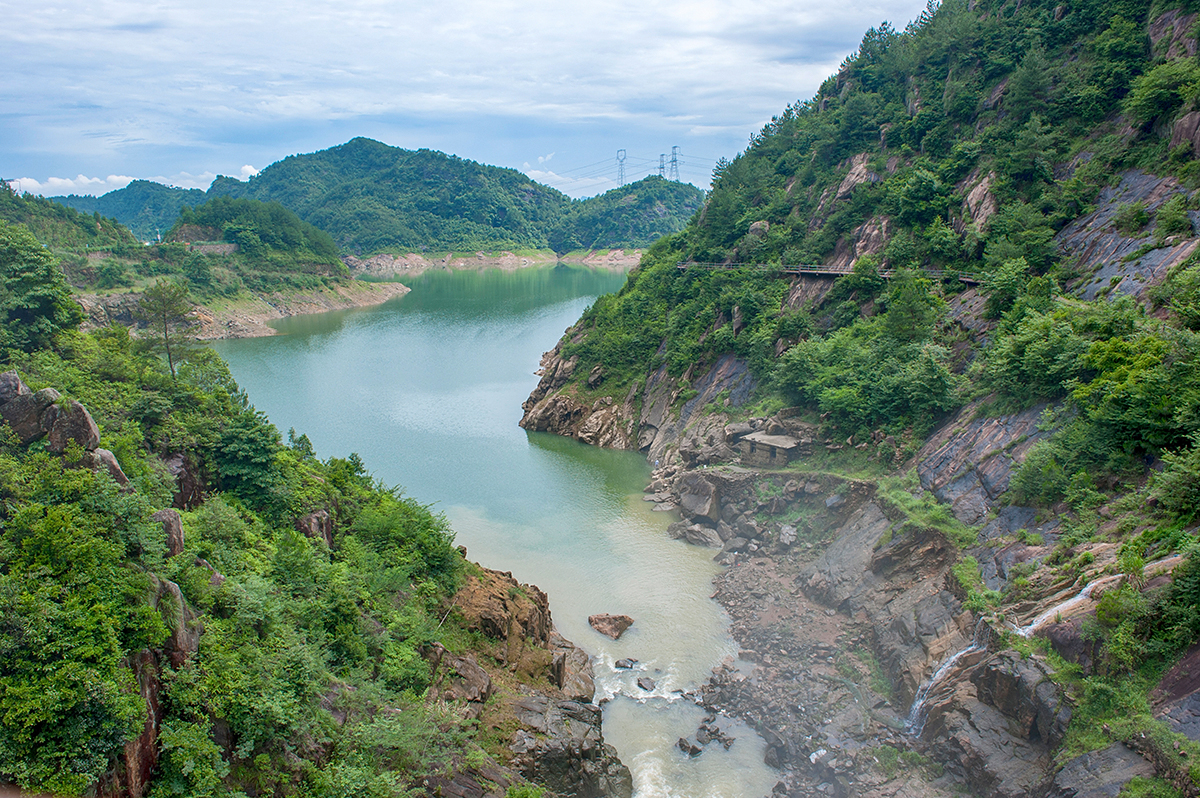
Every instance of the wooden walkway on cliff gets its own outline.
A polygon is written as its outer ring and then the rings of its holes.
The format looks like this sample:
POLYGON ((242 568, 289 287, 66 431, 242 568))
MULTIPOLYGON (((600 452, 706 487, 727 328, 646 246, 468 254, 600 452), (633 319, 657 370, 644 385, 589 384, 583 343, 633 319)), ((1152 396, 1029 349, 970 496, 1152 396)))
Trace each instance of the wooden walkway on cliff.
MULTIPOLYGON (((681 262, 676 265, 678 269, 728 270, 747 269, 773 272, 782 277, 788 276, 839 277, 848 275, 853 273, 851 269, 836 269, 821 265, 791 265, 752 263, 715 263, 681 262)), ((932 279, 949 281, 955 279, 967 285, 978 285, 982 279, 981 275, 951 270, 920 270, 921 275, 932 279)), ((895 271, 890 269, 877 272, 880 277, 890 279, 895 271)))

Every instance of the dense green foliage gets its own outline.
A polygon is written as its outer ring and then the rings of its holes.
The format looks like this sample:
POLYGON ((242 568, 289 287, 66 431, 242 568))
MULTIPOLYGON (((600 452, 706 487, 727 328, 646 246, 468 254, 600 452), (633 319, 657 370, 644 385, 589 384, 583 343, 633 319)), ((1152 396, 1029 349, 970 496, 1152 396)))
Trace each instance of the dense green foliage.
POLYGON ((48 345, 58 332, 76 326, 82 317, 80 309, 73 301, 63 275, 57 268, 50 253, 21 225, 10 225, 0 219, 0 347, 10 347, 27 351, 48 345))
POLYGON ((120 223, 96 213, 85 214, 55 202, 29 194, 18 195, 6 182, 0 185, 0 220, 12 224, 22 224, 35 235, 38 240, 48 247, 78 251, 137 246, 137 240, 120 223))
POLYGON ((547 235, 549 246, 559 253, 583 250, 644 246, 661 237, 681 230, 701 205, 704 194, 692 184, 669 181, 657 176, 651 176, 588 199, 572 201, 564 210, 561 217, 547 235))
POLYGON ((135 489, 121 492, 107 473, 66 467, 67 460, 9 440, 0 446, 0 618, 0 779, 63 795, 81 794, 112 766, 113 758, 141 729, 146 710, 127 663, 139 650, 162 648, 173 628, 201 625, 199 651, 174 668, 164 659, 162 758, 152 792, 157 796, 276 794, 394 796, 468 751, 468 731, 420 699, 430 674, 419 649, 437 639, 455 650, 467 639, 453 622, 440 624, 463 563, 444 518, 370 478, 357 456, 318 461, 303 435, 285 444, 263 416, 248 405, 219 359, 206 349, 193 354, 173 380, 159 359, 139 354, 125 330, 116 327, 91 336, 63 332, 55 349, 9 353, 33 388, 52 385, 87 404, 135 489), (171 502, 175 486, 161 459, 182 454, 204 489, 182 514, 187 548, 167 559, 161 525, 149 515, 171 502), (334 544, 296 532, 296 520, 318 509, 330 513, 334 544), (177 583, 194 619, 172 600, 165 579, 177 583))
POLYGON ((408 151, 358 137, 345 144, 312 154, 290 156, 264 169, 247 183, 219 177, 209 190, 209 196, 245 197, 279 202, 306 221, 331 234, 339 246, 348 251, 367 253, 389 249, 472 250, 510 247, 541 248, 546 246, 545 229, 557 218, 567 198, 559 192, 536 183, 515 170, 492 167, 429 150, 408 151))
MULTIPOLYGON (((149 709, 138 686, 157 679, 163 716, 156 745, 160 755, 151 796, 408 796, 422 778, 485 758, 460 717, 424 700, 431 669, 422 652, 436 641, 457 652, 476 642, 448 612, 464 564, 445 518, 371 478, 357 455, 319 461, 306 437, 291 433, 287 443, 236 386, 223 362, 209 349, 172 350, 166 361, 120 326, 85 335, 74 329, 80 317, 51 255, 24 227, 0 224, 0 358, 33 388, 52 387, 87 406, 130 483, 123 490, 105 468, 74 467, 88 457, 75 443, 56 456, 40 441, 24 447, 3 424, 0 437, 0 781, 58 795, 84 795, 114 768, 126 746, 142 733, 149 709), (181 509, 185 550, 169 557, 164 528, 151 514, 173 504, 181 509), (186 491, 164 464, 169 458, 187 470, 186 491), (303 535, 309 517, 324 518, 323 534, 303 535)), ((160 320, 165 344, 188 307, 183 286, 160 280, 144 292, 143 309, 160 320)))
POLYGON ((202 189, 186 189, 165 185, 147 180, 134 180, 122 189, 113 190, 99 197, 87 195, 74 195, 50 197, 52 201, 74 208, 86 214, 98 213, 102 216, 118 220, 142 241, 155 241, 168 231, 178 218, 182 209, 204 203, 207 194, 202 189))
POLYGON ((188 225, 177 219, 171 234, 183 240, 143 246, 122 225, 110 219, 89 216, 41 198, 0 189, 0 220, 15 220, 33 231, 38 241, 45 245, 73 287, 84 290, 107 290, 145 286, 164 276, 187 281, 192 296, 201 300, 244 295, 246 291, 267 292, 285 289, 316 289, 344 281, 348 273, 328 235, 299 220, 294 214, 276 205, 248 200, 231 201, 227 199, 205 205, 205 225, 196 224, 194 213, 188 225), (192 249, 187 240, 226 240, 239 246, 238 252, 212 252, 204 248, 192 249))
MULTIPOLYGON (((693 185, 650 177, 585 200, 573 200, 515 170, 489 166, 430 150, 409 151, 361 137, 317 153, 291 156, 272 165, 247 182, 219 176, 206 192, 168 187, 139 180, 99 197, 55 197, 56 201, 90 213, 95 211, 118 219, 147 241, 170 230, 177 235, 180 211, 222 198, 254 199, 282 205, 330 235, 342 249, 362 255, 382 251, 460 251, 552 248, 560 253, 581 249, 644 247, 662 235, 679 231, 699 207, 704 194, 693 185)), ((263 219, 260 212, 255 219, 255 230, 292 228, 292 221, 279 218, 263 219)), ((306 233, 313 254, 324 254, 326 245, 306 233)), ((229 236, 221 223, 190 222, 185 212, 185 222, 208 225, 229 236)))

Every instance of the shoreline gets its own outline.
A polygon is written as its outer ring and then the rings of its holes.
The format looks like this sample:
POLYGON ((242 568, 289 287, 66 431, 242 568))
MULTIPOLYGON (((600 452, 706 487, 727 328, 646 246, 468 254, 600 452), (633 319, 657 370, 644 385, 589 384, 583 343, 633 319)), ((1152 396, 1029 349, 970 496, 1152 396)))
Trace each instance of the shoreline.
MULTIPOLYGON (((194 311, 200 329, 194 338, 203 341, 264 337, 279 334, 269 322, 289 317, 378 306, 408 293, 411 289, 394 278, 404 276, 416 277, 428 271, 478 271, 497 268, 511 273, 520 269, 552 266, 559 263, 617 272, 627 272, 638 264, 643 250, 605 250, 585 253, 570 253, 561 260, 553 252, 520 254, 508 252, 467 256, 451 253, 443 256, 407 255, 375 255, 363 261, 348 255, 344 260, 351 269, 352 277, 348 282, 323 289, 250 295, 228 300, 218 300, 211 305, 196 305, 194 311), (382 281, 369 281, 360 277, 375 277, 382 281)), ((76 294, 74 298, 84 310, 83 329, 97 329, 113 324, 136 327, 135 312, 139 294, 132 292, 106 294, 76 294)))
POLYGON ((354 275, 363 275, 380 278, 394 278, 420 275, 429 270, 472 271, 497 268, 507 272, 523 268, 551 266, 561 263, 611 271, 628 271, 639 264, 644 249, 610 249, 567 253, 561 257, 549 250, 529 251, 510 251, 462 253, 380 253, 361 259, 354 256, 346 256, 342 259, 354 275))

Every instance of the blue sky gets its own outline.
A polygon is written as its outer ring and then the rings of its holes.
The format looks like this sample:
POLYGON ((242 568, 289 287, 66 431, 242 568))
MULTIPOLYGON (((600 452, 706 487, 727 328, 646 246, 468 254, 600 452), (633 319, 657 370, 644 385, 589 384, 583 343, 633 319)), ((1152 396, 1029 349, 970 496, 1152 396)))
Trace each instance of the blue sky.
POLYGON ((521 171, 577 197, 595 194, 615 186, 617 149, 625 149, 628 181, 657 171, 659 155, 679 146, 681 177, 705 188, 716 158, 736 156, 756 130, 793 100, 808 98, 860 41, 864 30, 887 19, 900 29, 925 6, 915 0, 781 2, 777 0, 617 0, 565 3, 543 0, 341 1, 175 0, 0 0, 4 80, 0 87, 0 176, 38 194, 103 193, 138 177, 205 189, 216 173, 244 177, 287 155, 324 149, 360 135, 405 148, 430 148, 521 171))

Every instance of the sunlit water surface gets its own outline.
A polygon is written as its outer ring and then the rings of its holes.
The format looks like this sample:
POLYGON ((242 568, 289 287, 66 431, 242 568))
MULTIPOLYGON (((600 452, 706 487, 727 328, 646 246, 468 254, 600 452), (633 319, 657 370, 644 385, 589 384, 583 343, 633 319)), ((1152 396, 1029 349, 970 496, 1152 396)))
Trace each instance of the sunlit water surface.
POLYGON ((280 336, 215 343, 252 402, 281 429, 307 433, 321 457, 359 452, 375 476, 445 513, 471 558, 547 590, 557 629, 593 655, 599 698, 606 697, 604 733, 633 773, 640 798, 760 798, 773 786, 776 773, 762 764, 763 742, 745 726, 734 730, 737 741, 728 752, 713 744, 700 756, 689 760, 674 746, 677 738, 694 734, 704 712, 676 692, 696 687, 723 658, 736 652, 725 613, 709 598, 715 567, 710 552, 669 539, 665 530, 672 517, 651 511, 641 494, 650 472, 642 455, 597 449, 552 435, 526 432, 518 426, 522 402, 536 385, 539 358, 597 296, 620 288, 624 275, 559 266, 540 270, 429 273, 411 281, 412 293, 377 308, 292 318, 279 324, 280 336), (588 615, 601 612, 629 614, 637 622, 618 642, 597 634, 587 624, 588 615), (616 671, 612 664, 623 656, 639 659, 640 672, 616 671), (634 684, 639 675, 650 675, 658 685, 650 695, 634 684))

